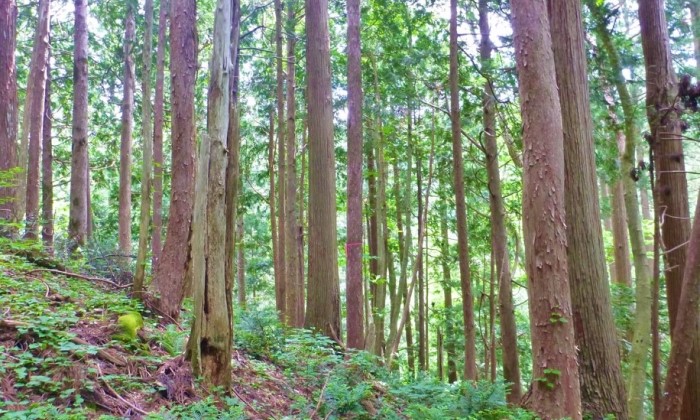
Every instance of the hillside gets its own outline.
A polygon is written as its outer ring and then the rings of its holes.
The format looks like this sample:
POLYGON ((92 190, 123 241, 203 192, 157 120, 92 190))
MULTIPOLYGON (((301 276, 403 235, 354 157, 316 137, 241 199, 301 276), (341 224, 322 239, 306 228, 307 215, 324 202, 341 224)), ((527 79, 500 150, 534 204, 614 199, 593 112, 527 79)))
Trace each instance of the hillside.
POLYGON ((0 417, 9 419, 154 418, 250 419, 287 418, 446 418, 450 417, 497 418, 530 418, 526 412, 511 411, 505 407, 503 386, 483 383, 477 387, 467 384, 444 385, 432 379, 405 381, 381 368, 368 353, 347 353, 328 340, 304 331, 285 331, 276 323, 274 314, 263 311, 236 314, 236 345, 232 357, 234 387, 230 396, 203 393, 182 354, 187 338, 187 320, 181 325, 163 325, 137 301, 129 298, 118 286, 61 275, 33 265, 18 257, 3 255, 0 259, 0 351, 0 417), (141 319, 144 327, 136 329, 141 319))

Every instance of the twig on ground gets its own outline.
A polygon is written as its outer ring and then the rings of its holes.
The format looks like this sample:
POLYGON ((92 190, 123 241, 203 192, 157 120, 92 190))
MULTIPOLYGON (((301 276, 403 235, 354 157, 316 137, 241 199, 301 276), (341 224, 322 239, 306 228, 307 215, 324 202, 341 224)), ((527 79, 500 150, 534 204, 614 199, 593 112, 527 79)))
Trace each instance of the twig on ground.
POLYGON ((62 270, 42 268, 43 269, 35 269, 25 272, 24 275, 28 275, 40 272, 47 272, 58 275, 62 275, 67 277, 71 277, 85 280, 90 281, 95 281, 105 283, 110 285, 118 289, 122 289, 127 288, 132 286, 132 284, 120 285, 110 280, 98 277, 93 277, 67 271, 62 271, 62 270))
POLYGON ((98 372, 98 379, 102 381, 109 391, 119 400, 127 405, 131 408, 138 413, 142 415, 148 415, 149 413, 143 410, 137 406, 125 399, 115 391, 103 376, 99 364, 96 364, 98 372))
POLYGON ((313 412, 311 413, 310 418, 314 418, 315 414, 316 415, 320 408, 323 401, 323 395, 327 386, 330 376, 330 371, 326 376, 325 380, 320 392, 318 402, 313 412))

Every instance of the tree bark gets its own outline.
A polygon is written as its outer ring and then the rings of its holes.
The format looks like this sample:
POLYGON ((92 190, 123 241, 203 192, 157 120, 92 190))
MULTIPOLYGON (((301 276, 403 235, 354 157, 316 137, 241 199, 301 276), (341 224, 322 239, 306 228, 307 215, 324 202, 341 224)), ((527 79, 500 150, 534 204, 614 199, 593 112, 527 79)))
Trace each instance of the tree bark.
POLYGON ((131 252, 131 165, 133 118, 135 82, 135 69, 132 51, 135 37, 135 11, 131 2, 127 2, 127 9, 125 23, 125 29, 123 49, 124 68, 123 89, 123 97, 121 107, 121 129, 119 199, 118 224, 118 237, 119 253, 124 257, 120 263, 124 269, 128 268, 129 256, 131 252))
POLYGON ((195 314, 188 346, 188 354, 194 373, 203 375, 205 385, 221 387, 228 392, 232 380, 231 369, 232 323, 232 297, 227 285, 227 246, 226 242, 227 224, 236 222, 220 216, 226 213, 226 173, 228 161, 227 142, 229 127, 230 74, 233 70, 231 60, 231 18, 232 0, 218 0, 216 5, 212 55, 209 67, 210 75, 208 93, 207 120, 208 133, 201 143, 192 231, 193 291, 195 314))
POLYGON ((565 197, 564 146, 561 111, 545 0, 513 0, 511 5, 523 127, 523 180, 523 214, 533 359, 532 410, 546 418, 582 418, 581 401, 567 263, 567 254, 565 197))
POLYGON ((464 170, 462 151, 459 92, 458 41, 457 26, 457 0, 451 0, 450 39, 450 72, 449 76, 450 94, 450 111, 452 135, 453 185, 455 194, 460 275, 464 324, 464 350, 465 356, 464 379, 469 380, 477 380, 476 358, 475 329, 472 291, 470 275, 467 212, 465 197, 464 170))
POLYGON ((331 85, 328 16, 328 0, 306 0, 307 58, 309 152, 309 225, 308 300, 305 327, 317 329, 326 335, 337 339, 341 338, 339 280, 338 275, 335 174, 335 163, 331 85))
MULTIPOLYGON (((0 0, 0 27, 4 28, 0 33, 0 169, 3 179, 9 181, 10 186, 0 188, 0 219, 5 223, 12 221, 15 217, 14 209, 15 185, 16 174, 11 174, 10 171, 17 167, 17 151, 18 111, 17 86, 15 59, 17 7, 15 0, 0 0)), ((3 226, 0 230, 4 234, 9 233, 8 226, 3 226)))
POLYGON ((164 97, 164 77, 167 28, 169 0, 161 0, 158 24, 158 46, 156 62, 156 80, 154 102, 153 160, 154 165, 153 174, 153 217, 152 240, 152 268, 156 267, 162 251, 162 213, 164 161, 163 154, 164 97))
MULTIPOLYGON (((664 246, 666 288, 671 332, 675 334, 676 315, 680 299, 686 260, 686 244, 690 235, 688 192, 684 161, 684 156, 677 99, 678 88, 671 55, 668 28, 664 11, 664 0, 638 0, 640 25, 646 72, 646 104, 647 118, 651 132, 650 144, 653 150, 655 171, 658 175, 655 182, 659 208, 664 210, 661 215, 662 226, 661 233, 664 246)), ((693 362, 692 369, 688 370, 688 383, 683 400, 682 419, 694 419, 700 417, 700 351, 700 340, 695 332, 696 341, 690 357, 693 362)), ((698 328, 697 324, 689 324, 693 327, 698 328)))
POLYGON ((517 331, 512 294, 512 281, 508 249, 508 236, 506 232, 506 213, 502 194, 498 155, 498 146, 496 137, 495 100, 491 85, 492 64, 491 59, 492 44, 490 38, 490 28, 488 18, 488 0, 479 0, 479 25, 481 37, 480 52, 482 64, 482 72, 489 78, 484 82, 483 107, 483 116, 484 136, 486 151, 486 163, 489 180, 489 199, 491 214, 491 235, 496 266, 500 320, 500 328, 502 344, 503 372, 505 381, 511 384, 507 397, 508 403, 517 404, 522 396, 518 351, 517 346, 517 331))
POLYGON ((692 363, 691 354, 697 333, 698 318, 700 314, 700 307, 698 303, 700 299, 700 193, 695 213, 695 220, 689 243, 681 295, 678 307, 670 357, 668 363, 668 372, 663 394, 664 396, 660 418, 671 420, 681 418, 681 408, 686 406, 685 401, 687 394, 685 390, 690 364, 692 363))
MULTIPOLYGON (((629 236, 627 228, 627 222, 624 184, 622 180, 617 180, 611 185, 612 192, 611 196, 612 206, 612 232, 613 234, 615 270, 613 279, 616 283, 631 286, 631 271, 632 271, 629 246, 629 236)), ((624 153, 625 145, 625 137, 623 131, 618 131, 616 135, 617 137, 618 149, 620 154, 624 153)))
POLYGON ((42 138, 46 83, 49 52, 50 12, 50 0, 41 0, 38 5, 38 22, 28 83, 32 87, 27 89, 26 105, 24 110, 27 124, 22 129, 29 135, 29 148, 26 177, 26 219, 25 238, 37 240, 39 232, 39 203, 41 156, 43 138, 42 138))
POLYGON ((285 190, 286 176, 285 170, 286 166, 285 127, 285 98, 284 94, 283 45, 282 24, 283 18, 283 5, 281 0, 274 0, 275 14, 276 84, 276 99, 277 127, 276 138, 278 158, 277 163, 277 187, 276 191, 277 197, 277 220, 278 228, 277 233, 278 247, 276 272, 278 272, 281 291, 281 297, 280 320, 287 324, 290 316, 287 304, 287 295, 291 286, 286 271, 287 266, 286 257, 286 249, 287 245, 286 234, 285 190))
POLYGON ((41 181, 42 199, 42 238, 44 249, 48 255, 54 255, 54 230, 53 187, 53 171, 52 124, 51 95, 51 80, 50 67, 47 61, 47 74, 45 92, 45 99, 43 120, 42 143, 42 177, 41 181))
MULTIPOLYGON (((454 331, 452 296, 452 282, 450 266, 452 259, 450 256, 447 220, 447 205, 442 205, 442 212, 440 220, 441 236, 440 246, 441 250, 441 261, 443 276, 444 304, 445 312, 445 347, 447 355, 448 379, 449 384, 457 381, 456 354, 454 331)), ((513 392, 511 387, 511 391, 510 396, 513 392)))
MULTIPOLYGON (((417 276, 418 286, 416 304, 418 311, 418 315, 416 321, 416 327, 418 338, 418 370, 425 373, 427 367, 426 336, 425 290, 424 267, 424 255, 425 251, 423 237, 418 244, 416 264, 417 264, 417 276)), ((418 209, 417 216, 417 225, 419 231, 425 231, 428 211, 427 207, 423 209, 422 190, 422 160, 419 154, 416 160, 416 180, 418 209)))
POLYGON ((285 197, 285 225, 286 229, 285 242, 285 260, 286 264, 285 271, 287 286, 286 306, 289 325, 296 328, 304 327, 304 285, 299 266, 300 262, 298 249, 300 232, 298 224, 297 197, 296 146, 296 120, 295 79, 296 73, 295 54, 296 42, 294 29, 296 21, 296 1, 288 0, 287 17, 288 26, 287 33, 287 86, 286 163, 285 174, 286 178, 284 191, 285 197))
POLYGON ((73 99, 72 142, 70 192, 69 229, 69 253, 74 254, 76 250, 86 244, 88 229, 89 196, 88 165, 88 59, 87 0, 74 0, 75 10, 74 41, 73 99))
POLYGON ((190 263, 190 233, 192 221, 195 183, 195 152, 194 88, 197 64, 196 9, 194 0, 171 0, 171 18, 170 27, 172 122, 171 126, 172 156, 171 198, 166 240, 162 252, 155 269, 153 283, 160 296, 159 305, 162 312, 174 319, 178 319, 184 292, 185 281, 190 263))
POLYGON ((141 187, 141 200, 139 238, 138 250, 134 280, 133 291, 135 296, 140 298, 143 291, 145 276, 146 261, 148 250, 149 240, 151 189, 153 167, 153 139, 151 107, 151 61, 153 22, 153 0, 145 0, 144 10, 146 23, 144 39, 143 58, 142 89, 143 100, 142 105, 142 129, 143 157, 141 187))
POLYGON ((236 230, 237 248, 237 302, 241 309, 245 310, 247 306, 246 295, 245 270, 245 239, 244 241, 245 233, 243 219, 242 215, 238 215, 237 232, 236 230))
POLYGON ((363 94, 362 89, 360 22, 360 0, 347 0, 348 26, 347 33, 348 47, 348 113, 347 146, 348 153, 347 184, 348 203, 347 208, 347 242, 345 246, 347 262, 346 276, 347 342, 348 347, 358 349, 364 349, 363 307, 362 272, 362 245, 363 239, 362 230, 362 150, 363 146, 362 113, 363 94))
POLYGON ((592 115, 590 111, 584 38, 580 2, 576 0, 548 0, 551 33, 562 119, 564 140, 567 253, 574 327, 578 349, 578 361, 583 412, 597 418, 612 414, 619 419, 627 419, 626 395, 623 382, 609 287, 606 272, 595 164, 592 115))

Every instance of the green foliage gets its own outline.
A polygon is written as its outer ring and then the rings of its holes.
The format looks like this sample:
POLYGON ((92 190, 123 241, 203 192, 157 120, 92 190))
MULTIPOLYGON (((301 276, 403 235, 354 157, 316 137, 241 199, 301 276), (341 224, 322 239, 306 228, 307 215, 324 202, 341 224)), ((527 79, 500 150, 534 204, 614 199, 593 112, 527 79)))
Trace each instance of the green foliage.
POLYGON ((280 351, 284 342, 284 333, 282 325, 279 323, 277 312, 272 309, 252 309, 247 311, 243 311, 237 314, 235 318, 237 322, 234 332, 234 340, 237 347, 258 358, 269 357, 275 352, 280 351))
POLYGON ((234 398, 224 397, 222 401, 217 401, 212 395, 206 398, 188 405, 176 405, 168 409, 165 408, 158 412, 147 416, 146 419, 154 420, 158 419, 171 420, 204 420, 215 419, 228 420, 243 419, 247 418, 244 412, 244 406, 242 402, 234 398))
POLYGON ((144 326, 143 318, 140 313, 133 311, 119 317, 117 321, 121 332, 114 337, 120 339, 127 341, 134 340, 137 338, 138 331, 144 326))

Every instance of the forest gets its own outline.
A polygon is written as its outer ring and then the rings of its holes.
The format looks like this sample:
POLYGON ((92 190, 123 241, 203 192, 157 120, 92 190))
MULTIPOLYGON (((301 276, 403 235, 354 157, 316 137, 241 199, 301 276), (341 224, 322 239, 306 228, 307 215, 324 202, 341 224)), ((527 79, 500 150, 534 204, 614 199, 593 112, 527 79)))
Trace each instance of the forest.
POLYGON ((15 419, 340 419, 700 419, 700 25, 699 0, 0 0, 0 418, 15 419))

